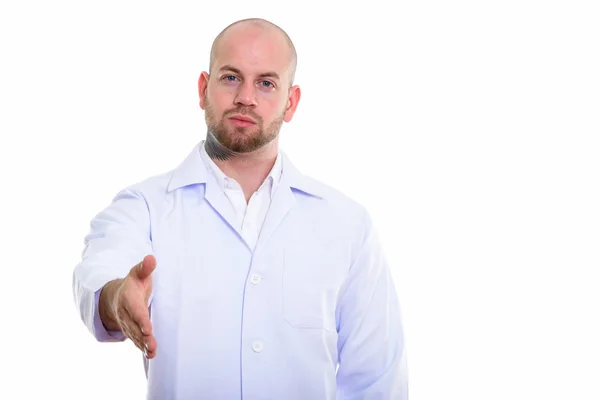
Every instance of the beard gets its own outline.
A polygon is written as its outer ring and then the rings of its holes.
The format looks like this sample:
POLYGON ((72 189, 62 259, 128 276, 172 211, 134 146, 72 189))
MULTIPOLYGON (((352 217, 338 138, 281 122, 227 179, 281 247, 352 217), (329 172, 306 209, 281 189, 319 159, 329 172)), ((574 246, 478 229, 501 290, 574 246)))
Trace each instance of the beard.
POLYGON ((213 133, 218 142, 224 147, 235 153, 247 153, 252 152, 261 148, 273 141, 278 135, 284 120, 284 114, 283 112, 265 128, 262 118, 254 113, 250 107, 243 106, 225 111, 219 121, 217 118, 210 102, 206 99, 205 119, 208 130, 213 133), (257 123, 249 127, 232 127, 228 129, 225 124, 228 115, 233 115, 236 114, 241 114, 252 118, 257 123))

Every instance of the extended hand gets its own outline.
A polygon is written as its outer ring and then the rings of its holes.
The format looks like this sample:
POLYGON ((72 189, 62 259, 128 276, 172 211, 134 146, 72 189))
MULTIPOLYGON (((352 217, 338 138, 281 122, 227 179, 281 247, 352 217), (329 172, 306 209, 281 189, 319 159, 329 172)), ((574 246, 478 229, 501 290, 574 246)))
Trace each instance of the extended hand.
POLYGON ((116 323, 120 329, 144 354, 147 358, 151 359, 156 355, 157 343, 153 333, 148 310, 148 302, 152 289, 152 274, 156 266, 156 258, 152 255, 147 255, 141 262, 132 268, 127 276, 123 279, 118 281, 118 285, 115 290, 110 306, 116 323))

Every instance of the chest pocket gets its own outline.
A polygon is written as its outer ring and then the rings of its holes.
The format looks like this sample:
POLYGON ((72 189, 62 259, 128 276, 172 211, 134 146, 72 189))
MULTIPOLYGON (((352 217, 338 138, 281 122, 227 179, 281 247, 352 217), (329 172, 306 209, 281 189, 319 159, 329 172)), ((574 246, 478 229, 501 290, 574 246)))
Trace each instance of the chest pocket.
POLYGON ((332 332, 336 332, 336 321, 335 312, 340 280, 330 256, 326 256, 325 252, 317 254, 309 254, 310 252, 303 252, 298 249, 289 249, 284 251, 283 266, 282 294, 283 300, 283 318, 294 327, 300 329, 321 329, 332 332))

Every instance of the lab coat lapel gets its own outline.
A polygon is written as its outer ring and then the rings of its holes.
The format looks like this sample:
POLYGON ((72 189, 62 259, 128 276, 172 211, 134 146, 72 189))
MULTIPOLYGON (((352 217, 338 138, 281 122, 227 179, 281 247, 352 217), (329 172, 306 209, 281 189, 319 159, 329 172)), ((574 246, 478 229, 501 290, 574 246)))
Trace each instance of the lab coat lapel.
POLYGON ((285 173, 283 173, 280 181, 275 191, 261 231, 258 239, 256 248, 259 249, 266 245, 272 235, 295 203, 295 197, 290 186, 285 173))
POLYGON ((241 238, 241 234, 236 227, 237 226, 234 209, 214 176, 209 171, 202 158, 200 153, 204 140, 194 147, 193 151, 188 156, 178 167, 174 172, 168 187, 168 191, 172 191, 179 188, 195 184, 205 184, 204 199, 221 218, 224 222, 228 224, 235 233, 241 238))
POLYGON ((241 237, 241 233, 237 227, 235 212, 232 205, 225 195, 224 191, 220 188, 215 180, 212 176, 208 176, 206 183, 205 199, 211 206, 231 228, 233 230, 241 237))
POLYGON ((281 150, 282 156, 282 173, 280 181, 275 191, 260 234, 258 239, 256 248, 260 249, 268 245, 268 241, 275 232, 296 202, 296 195, 295 191, 299 191, 311 196, 319 198, 323 198, 323 193, 320 187, 297 170, 285 153, 281 150))

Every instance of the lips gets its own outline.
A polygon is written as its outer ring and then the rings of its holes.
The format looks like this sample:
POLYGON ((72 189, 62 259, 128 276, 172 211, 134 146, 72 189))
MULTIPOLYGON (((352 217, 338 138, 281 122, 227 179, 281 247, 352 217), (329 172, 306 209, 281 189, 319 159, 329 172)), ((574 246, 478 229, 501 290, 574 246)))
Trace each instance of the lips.
POLYGON ((243 115, 234 115, 230 117, 230 119, 245 122, 255 124, 256 122, 252 119, 243 115))

